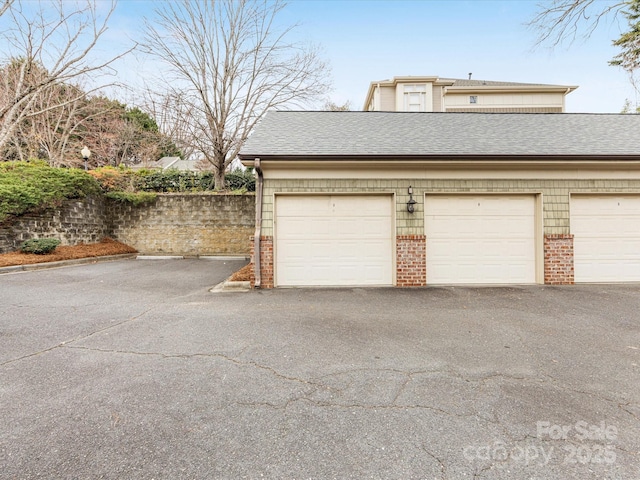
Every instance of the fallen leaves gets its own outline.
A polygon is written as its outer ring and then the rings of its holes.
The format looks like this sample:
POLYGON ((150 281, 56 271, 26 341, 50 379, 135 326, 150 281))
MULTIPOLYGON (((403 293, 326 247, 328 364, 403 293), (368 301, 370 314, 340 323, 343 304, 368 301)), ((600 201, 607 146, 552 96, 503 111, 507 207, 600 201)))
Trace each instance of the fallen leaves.
POLYGON ((29 254, 22 253, 18 251, 0 254, 0 267, 52 262, 65 260, 85 258, 132 253, 138 252, 132 247, 109 238, 105 238, 101 242, 92 244, 81 244, 70 246, 58 246, 52 253, 43 255, 29 254))

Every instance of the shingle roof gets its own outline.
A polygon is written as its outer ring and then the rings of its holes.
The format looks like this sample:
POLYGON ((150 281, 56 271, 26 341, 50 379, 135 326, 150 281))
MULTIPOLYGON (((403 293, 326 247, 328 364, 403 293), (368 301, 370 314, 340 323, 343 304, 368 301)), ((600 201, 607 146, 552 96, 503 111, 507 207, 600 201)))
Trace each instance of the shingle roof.
POLYGON ((442 113, 370 112, 315 112, 271 111, 264 117, 241 150, 240 158, 271 157, 306 157, 321 156, 338 157, 371 156, 399 157, 496 156, 635 156, 640 158, 640 115, 598 114, 442 113))
POLYGON ((568 86, 559 85, 535 83, 507 82, 509 81, 493 81, 485 80, 465 79, 440 78, 439 81, 452 81, 454 87, 480 87, 484 86, 491 87, 493 86, 498 87, 554 87, 566 89, 568 86))

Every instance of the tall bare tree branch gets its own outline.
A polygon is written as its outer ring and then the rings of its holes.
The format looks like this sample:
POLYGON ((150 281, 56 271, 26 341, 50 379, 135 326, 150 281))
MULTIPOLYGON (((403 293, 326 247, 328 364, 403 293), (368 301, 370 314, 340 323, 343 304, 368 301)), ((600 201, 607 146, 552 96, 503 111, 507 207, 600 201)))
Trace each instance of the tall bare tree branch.
POLYGON ((160 132, 168 138, 172 140, 181 152, 184 158, 191 158, 195 152, 194 143, 192 139, 197 134, 192 131, 191 120, 182 92, 158 92, 149 87, 143 93, 143 107, 156 121, 160 132))
MULTIPOLYGON (((104 16, 99 16, 97 12, 98 0, 80 0, 76 1, 50 0, 36 3, 18 0, 5 0, 2 21, 10 24, 1 30, 0 37, 2 76, 0 87, 0 149, 8 142, 18 125, 25 119, 45 112, 36 107, 38 96, 53 86, 86 78, 91 76, 93 80, 107 73, 113 62, 130 52, 135 46, 101 61, 90 57, 107 30, 108 22, 116 6, 116 1, 112 0, 104 16), (44 75, 33 76, 33 71, 45 71, 44 75)), ((64 106, 47 104, 47 110, 64 106)), ((68 103, 79 99, 67 98, 68 103)))
POLYGON ((538 33, 536 45, 548 44, 555 46, 565 43, 572 43, 579 37, 587 39, 600 24, 612 15, 616 15, 624 6, 628 4, 628 0, 551 0, 540 4, 538 13, 527 25, 538 33))
POLYGON ((279 27, 279 14, 286 4, 279 0, 182 0, 161 3, 156 12, 157 16, 153 24, 147 22, 146 51, 166 64, 173 95, 181 94, 180 114, 188 121, 192 136, 191 144, 214 166, 216 189, 224 189, 224 172, 256 124, 269 109, 301 107, 321 98, 328 89, 328 68, 321 60, 318 50, 289 40, 291 31, 297 26, 279 27))
POLYGON ((2 0, 2 2, 0 4, 0 16, 6 12, 13 2, 13 0, 2 0))

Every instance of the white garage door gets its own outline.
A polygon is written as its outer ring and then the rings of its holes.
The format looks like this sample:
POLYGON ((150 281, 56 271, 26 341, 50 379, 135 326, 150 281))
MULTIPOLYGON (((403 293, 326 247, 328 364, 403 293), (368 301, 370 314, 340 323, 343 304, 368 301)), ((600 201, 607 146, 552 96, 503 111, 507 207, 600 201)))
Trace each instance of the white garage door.
POLYGON ((570 217, 571 232, 574 236, 574 269, 576 282, 607 282, 640 281, 640 196, 571 196, 570 217))
POLYGON ((276 196, 275 243, 275 253, 276 259, 275 278, 277 286, 328 286, 391 285, 393 281, 393 247, 392 196, 319 195, 315 196, 276 196))
POLYGON ((427 196, 425 206, 425 224, 427 251, 427 284, 486 284, 535 283, 535 196, 476 195, 444 196, 427 196))

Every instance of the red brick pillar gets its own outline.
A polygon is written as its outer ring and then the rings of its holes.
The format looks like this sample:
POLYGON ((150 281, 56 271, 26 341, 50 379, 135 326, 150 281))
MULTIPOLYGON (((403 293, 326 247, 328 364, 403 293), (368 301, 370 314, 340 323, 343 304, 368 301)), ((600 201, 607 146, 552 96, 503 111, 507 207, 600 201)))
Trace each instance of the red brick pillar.
MULTIPOLYGON (((261 288, 274 288, 273 254, 273 237, 269 236, 263 236, 260 241, 261 251, 261 288)), ((251 242, 251 263, 252 267, 251 274, 251 288, 255 288, 254 264, 255 266, 254 251, 254 241, 252 237, 251 242)))
POLYGON ((544 284, 559 285, 574 284, 574 236, 571 234, 552 234, 544 236, 544 284))
POLYGON ((426 237, 423 235, 400 235, 396 237, 397 273, 396 278, 398 287, 422 286, 426 285, 426 237))

